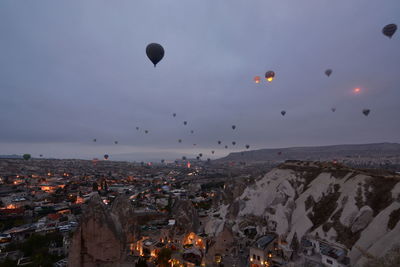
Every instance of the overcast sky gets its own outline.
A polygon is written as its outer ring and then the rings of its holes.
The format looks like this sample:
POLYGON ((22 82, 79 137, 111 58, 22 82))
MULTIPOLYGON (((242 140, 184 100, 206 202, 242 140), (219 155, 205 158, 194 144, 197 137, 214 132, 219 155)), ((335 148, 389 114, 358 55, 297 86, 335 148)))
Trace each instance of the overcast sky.
POLYGON ((123 154, 132 154, 132 159, 169 158, 203 152, 207 158, 213 148, 218 152, 213 156, 222 156, 229 152, 242 150, 247 143, 254 149, 310 145, 383 142, 400 142, 400 38, 398 33, 391 39, 382 35, 381 30, 388 23, 400 23, 400 0, 306 0, 300 1, 244 0, 84 0, 44 0, 30 1, 0 0, 0 154, 30 153, 34 156, 87 158, 100 157, 107 152, 115 160, 123 154), (145 54, 146 45, 152 42, 163 44, 165 56, 155 69, 145 54), (271 83, 254 84, 252 80, 255 75, 263 76, 267 70, 274 70, 277 78, 271 83), (229 143, 229 150, 217 145, 218 140, 229 143), (367 118, 361 113, 364 108, 372 109, 367 118), (329 78, 323 74, 329 67, 334 71, 329 78), (361 94, 353 94, 352 89, 361 87, 361 94), (281 116, 281 110, 287 110, 286 116, 281 116), (237 126, 235 132, 230 128, 233 124, 237 126), (337 107, 334 114, 330 107, 337 107))

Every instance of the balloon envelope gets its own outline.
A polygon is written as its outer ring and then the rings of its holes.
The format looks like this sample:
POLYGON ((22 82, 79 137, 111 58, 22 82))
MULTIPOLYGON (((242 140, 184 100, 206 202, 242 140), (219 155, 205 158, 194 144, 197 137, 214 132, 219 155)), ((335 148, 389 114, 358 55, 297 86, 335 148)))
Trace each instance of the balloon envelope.
POLYGON ((156 64, 160 62, 164 56, 164 49, 160 44, 156 43, 150 43, 146 48, 146 53, 151 62, 155 65, 153 66, 156 67, 156 64))
POLYGON ((362 111, 365 116, 368 116, 370 112, 370 109, 365 109, 362 111))
POLYGON ((287 111, 282 110, 284 111, 281 111, 281 115, 284 116, 285 116, 286 112, 287 111))
POLYGON ((390 24, 386 25, 382 30, 382 33, 386 36, 390 38, 394 35, 397 30, 397 25, 395 24, 390 24))
POLYGON ((332 70, 331 69, 327 69, 325 72, 326 76, 328 76, 328 77, 332 74, 332 70))
POLYGON ((106 161, 109 157, 109 155, 107 154, 106 155, 105 153, 104 158, 106 161))

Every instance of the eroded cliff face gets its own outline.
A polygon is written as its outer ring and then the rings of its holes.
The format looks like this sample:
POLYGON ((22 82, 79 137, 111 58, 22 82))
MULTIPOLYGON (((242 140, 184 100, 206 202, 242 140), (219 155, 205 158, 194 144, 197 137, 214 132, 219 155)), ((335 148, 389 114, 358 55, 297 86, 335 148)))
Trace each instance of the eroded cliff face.
MULTIPOLYGON (((399 198, 400 190, 400 177, 393 174, 355 170, 340 165, 305 162, 289 162, 275 168, 253 184, 248 185, 238 197, 234 198, 230 204, 221 201, 219 207, 210 218, 205 228, 207 233, 213 236, 218 236, 226 224, 232 225, 232 230, 234 234, 249 240, 254 240, 264 233, 272 231, 277 233, 290 244, 295 233, 299 239, 307 233, 316 234, 330 241, 340 243, 346 246, 349 250, 352 266, 361 264, 365 260, 357 247, 374 255, 381 256, 395 244, 399 242, 400 224, 392 218, 389 224, 391 216, 400 206, 399 198)), ((225 195, 234 195, 234 192, 229 193, 225 195)))
POLYGON ((124 261, 126 246, 126 236, 120 223, 116 216, 110 216, 110 213, 102 202, 98 194, 92 196, 88 204, 84 210, 81 220, 80 225, 73 235, 69 253, 68 266, 72 267, 119 266, 124 261))
POLYGON ((174 235, 182 235, 187 234, 191 232, 197 233, 199 226, 199 219, 197 211, 190 200, 178 200, 173 204, 172 211, 172 216, 176 221, 175 225, 172 230, 174 235))

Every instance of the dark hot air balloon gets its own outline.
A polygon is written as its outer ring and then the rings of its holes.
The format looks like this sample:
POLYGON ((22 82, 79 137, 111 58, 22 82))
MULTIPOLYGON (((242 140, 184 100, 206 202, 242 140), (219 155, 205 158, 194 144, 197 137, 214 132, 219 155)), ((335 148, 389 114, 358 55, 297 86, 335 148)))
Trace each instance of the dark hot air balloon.
POLYGON ((182 160, 186 160, 186 157, 184 156, 183 155, 182 160))
POLYGON ((225 149, 228 149, 228 147, 229 146, 225 145, 225 149))
POLYGON ((221 144, 221 141, 218 141, 218 144, 221 144))
POLYGON ((332 109, 331 107, 331 111, 334 112, 336 111, 336 108, 333 107, 332 109))
POLYGON ((201 157, 197 156, 196 159, 199 160, 200 158, 201 157))
POLYGON ((212 150, 211 153, 214 154, 215 152, 216 151, 212 150))
POLYGON ((161 163, 164 163, 166 161, 163 159, 162 158, 161 163))
POLYGON ((232 125, 232 129, 235 130, 236 129, 236 125, 232 125))
POLYGON ((192 135, 194 132, 193 130, 190 131, 192 135))
POLYGON ((328 69, 325 71, 325 75, 329 77, 332 73, 332 70, 330 69, 328 69))
POLYGON ((195 142, 193 145, 194 146, 196 146, 195 142))
POLYGON ((265 77, 268 82, 272 82, 275 77, 275 72, 273 71, 268 71, 265 73, 265 77))
POLYGON ((248 145, 244 146, 247 148, 245 149, 249 149, 250 146, 248 145))
POLYGON ((104 157, 105 160, 108 160, 109 156, 108 154, 105 154, 104 157))
POLYGON ((115 144, 118 144, 118 141, 114 141, 115 144))
POLYGON ((148 130, 145 130, 145 134, 148 134, 148 130))
POLYGON ((179 139, 178 142, 181 143, 182 141, 183 140, 179 139))
POLYGON ((40 153, 40 157, 43 157, 42 153, 41 155, 40 153))
POLYGON ((173 113, 173 117, 176 117, 176 113, 173 113))
POLYGON ((202 157, 204 155, 201 153, 199 153, 199 157, 202 157))
POLYGON ((187 121, 184 121, 183 124, 186 125, 187 125, 187 121))
POLYGON ((146 48, 146 53, 151 62, 155 65, 153 66, 156 67, 156 64, 161 61, 164 56, 164 49, 160 44, 154 43, 150 43, 146 48))
POLYGON ((370 112, 370 109, 363 109, 362 113, 366 116, 368 116, 370 112))
POLYGON ((136 127, 136 130, 139 130, 139 127, 136 127))
POLYGON ((397 25, 395 24, 390 24, 386 25, 382 30, 382 33, 386 36, 390 38, 394 35, 397 30, 397 25))
POLYGON ((281 115, 284 116, 285 116, 286 112, 284 109, 282 112, 281 110, 281 115))
POLYGON ((232 145, 236 145, 236 142, 234 141, 233 140, 232 145))
POLYGON ((93 142, 97 142, 97 141, 96 137, 94 140, 93 138, 93 142))

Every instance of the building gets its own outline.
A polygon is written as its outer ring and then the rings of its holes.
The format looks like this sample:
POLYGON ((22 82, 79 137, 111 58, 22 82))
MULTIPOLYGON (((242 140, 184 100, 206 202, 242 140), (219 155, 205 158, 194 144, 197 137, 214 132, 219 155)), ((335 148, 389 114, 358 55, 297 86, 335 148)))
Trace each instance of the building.
POLYGON ((273 258, 276 254, 275 252, 278 248, 278 236, 272 232, 261 237, 255 242, 253 246, 250 247, 249 259, 250 261, 249 266, 252 267, 270 266, 273 258))

